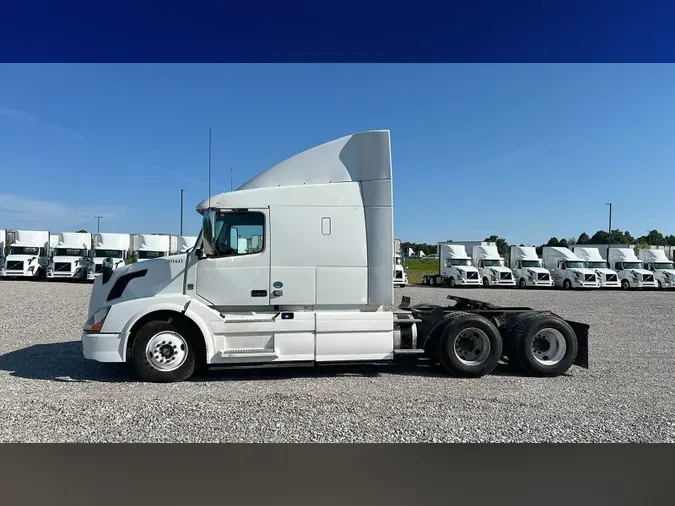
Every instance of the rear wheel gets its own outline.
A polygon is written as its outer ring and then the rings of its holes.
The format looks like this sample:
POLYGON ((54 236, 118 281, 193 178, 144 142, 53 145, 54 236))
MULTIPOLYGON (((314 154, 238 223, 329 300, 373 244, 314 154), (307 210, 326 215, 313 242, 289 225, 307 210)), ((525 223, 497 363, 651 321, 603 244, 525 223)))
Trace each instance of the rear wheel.
POLYGON ((144 379, 154 382, 175 382, 187 380, 199 369, 197 362, 195 350, 196 347, 186 335, 185 331, 175 324, 164 321, 152 321, 145 324, 138 332, 133 344, 133 362, 136 370, 144 379))
POLYGON ((429 283, 429 279, 427 275, 424 275, 422 279, 422 284, 424 285, 428 285, 429 283))
POLYGON ((517 316, 507 325, 505 346, 509 358, 520 366, 525 371, 534 376, 557 376, 566 372, 573 364, 576 358, 578 347, 576 336, 571 326, 561 319, 553 316, 535 312, 528 312, 517 316))
POLYGON ((429 284, 432 286, 436 285, 435 284, 435 276, 430 276, 429 280, 429 284))
POLYGON ((447 319, 448 323, 436 343, 436 356, 444 370, 450 374, 458 377, 477 378, 491 373, 496 367, 501 358, 503 349, 502 340, 498 330, 492 323, 482 316, 464 312, 453 315, 447 319))

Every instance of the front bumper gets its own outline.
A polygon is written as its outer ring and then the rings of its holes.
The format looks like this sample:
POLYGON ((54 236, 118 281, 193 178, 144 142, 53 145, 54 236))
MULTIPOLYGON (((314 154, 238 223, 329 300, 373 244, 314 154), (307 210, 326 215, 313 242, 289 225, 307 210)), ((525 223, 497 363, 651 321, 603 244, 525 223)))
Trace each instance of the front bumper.
POLYGON ((124 338, 124 334, 98 333, 92 333, 82 332, 83 355, 85 359, 97 361, 97 362, 112 363, 124 362, 123 348, 124 338))
POLYGON ((503 280, 500 279, 496 280, 489 280, 489 284, 492 286, 514 286, 517 284, 516 283, 515 279, 507 280, 503 280))
POLYGON ((36 276, 38 272, 32 271, 25 271, 9 270, 0 271, 0 277, 4 277, 11 278, 15 277, 26 278, 31 278, 36 276))
POLYGON ((620 288, 621 285, 619 280, 616 281, 600 281, 599 283, 599 287, 602 288, 620 288))
POLYGON ((600 285, 598 281, 591 282, 589 281, 583 281, 576 279, 572 281, 572 285, 573 287, 584 288, 599 288, 600 285))

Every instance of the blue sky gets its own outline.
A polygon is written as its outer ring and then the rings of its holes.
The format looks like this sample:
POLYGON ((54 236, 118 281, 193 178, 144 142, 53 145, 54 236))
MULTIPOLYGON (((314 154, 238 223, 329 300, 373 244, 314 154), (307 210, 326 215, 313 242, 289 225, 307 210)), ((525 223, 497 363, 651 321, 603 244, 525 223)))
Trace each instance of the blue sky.
POLYGON ((445 65, 278 65, 65 65, 0 65, 0 228, 37 228, 55 232, 83 227, 95 231, 95 215, 103 215, 101 231, 178 233, 180 187, 185 189, 184 234, 197 235, 200 221, 193 207, 207 195, 208 127, 213 127, 212 193, 229 190, 229 167, 234 169, 234 187, 275 163, 314 145, 357 131, 386 128, 392 132, 396 237, 409 241, 475 240, 497 233, 512 243, 544 243, 550 236, 566 237, 607 228, 607 201, 614 202, 613 225, 639 235, 652 228, 675 234, 667 189, 675 187, 675 65, 519 65, 515 64, 445 65))

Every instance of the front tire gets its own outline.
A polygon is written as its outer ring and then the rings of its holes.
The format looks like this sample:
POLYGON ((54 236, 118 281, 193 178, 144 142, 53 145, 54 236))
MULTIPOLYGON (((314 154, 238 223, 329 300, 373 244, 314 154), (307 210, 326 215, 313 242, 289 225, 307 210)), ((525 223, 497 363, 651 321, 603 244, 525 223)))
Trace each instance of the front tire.
POLYGON ((435 357, 446 372, 456 377, 473 378, 481 377, 493 372, 502 356, 503 346, 501 336, 497 328, 487 319, 479 315, 461 312, 451 316, 443 332, 437 341, 435 357))
POLYGON ((524 278, 520 278, 519 283, 519 288, 523 289, 526 288, 526 282, 524 278))
POLYGON ((454 288, 456 284, 454 277, 450 277, 448 283, 450 288, 454 288))
POLYGON ((568 290, 569 290, 572 288, 572 284, 570 280, 569 279, 565 279, 563 282, 563 289, 568 290))
POLYGON ((163 383, 185 381, 194 375, 198 368, 194 345, 183 330, 176 325, 165 321, 152 321, 145 324, 138 332, 133 344, 133 365, 140 376, 149 381, 163 383))
POLYGON ((621 283, 621 285, 622 289, 627 290, 631 289, 630 288, 630 283, 627 279, 623 279, 621 283))

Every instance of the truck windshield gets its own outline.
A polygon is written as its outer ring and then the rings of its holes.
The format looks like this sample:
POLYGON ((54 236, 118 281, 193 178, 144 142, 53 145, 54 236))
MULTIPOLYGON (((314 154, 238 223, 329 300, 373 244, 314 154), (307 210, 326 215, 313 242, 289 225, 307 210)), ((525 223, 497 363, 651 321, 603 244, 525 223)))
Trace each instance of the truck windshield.
POLYGON ((456 266, 471 266, 472 264, 471 260, 469 259, 448 259, 448 261, 445 265, 456 266))
POLYGON ((542 267, 542 261, 540 260, 522 260, 522 265, 524 268, 528 268, 542 267))
POLYGON ((23 246, 24 247, 16 246, 11 246, 9 254, 12 255, 39 255, 41 249, 37 247, 23 246))
POLYGON ((488 267, 489 266, 503 266, 504 264, 505 263, 501 260, 484 259, 483 262, 484 266, 488 267))
POLYGON ((583 261, 566 261, 566 268, 570 269, 573 268, 584 268, 585 266, 583 261))
POLYGON ((150 259, 157 258, 165 256, 165 252, 157 251, 142 250, 138 252, 138 258, 143 259, 150 259))
POLYGON ((670 270, 674 269, 674 267, 672 262, 657 262, 655 263, 654 264, 654 268, 657 269, 666 269, 670 270))
POLYGON ((85 249, 69 248, 56 248, 54 251, 54 256, 85 256, 85 249))
POLYGON ((122 250, 114 250, 99 249, 95 250, 95 257, 98 258, 122 258, 123 254, 122 250))
POLYGON ((587 261, 585 265, 589 268, 608 268, 608 265, 606 261, 587 261))
POLYGON ((644 268, 642 262, 637 261, 639 262, 623 262, 623 268, 626 269, 640 269, 644 268))

